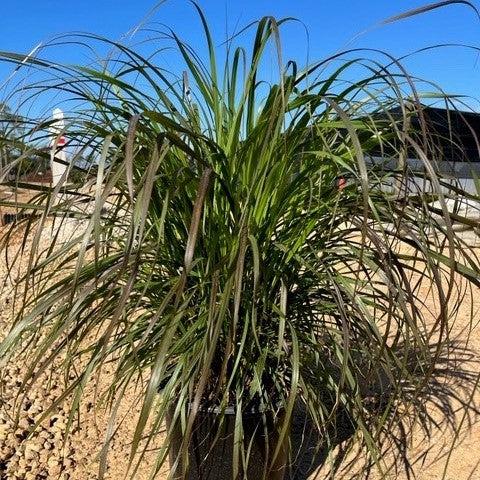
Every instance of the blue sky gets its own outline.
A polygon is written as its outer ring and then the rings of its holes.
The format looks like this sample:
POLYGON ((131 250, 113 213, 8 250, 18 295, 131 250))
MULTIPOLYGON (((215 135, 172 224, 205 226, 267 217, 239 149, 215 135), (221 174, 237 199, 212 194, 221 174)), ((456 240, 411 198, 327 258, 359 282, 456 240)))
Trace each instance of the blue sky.
MULTIPOLYGON (((304 27, 300 23, 290 25, 284 32, 285 57, 297 59, 301 63, 305 60, 308 46, 310 60, 322 58, 343 48, 358 33, 376 25, 387 17, 423 5, 427 1, 340 0, 198 0, 211 24, 218 44, 230 32, 263 15, 281 17, 290 16, 298 18, 308 30, 308 42, 304 27)), ((88 31, 119 39, 140 21, 157 2, 149 0, 81 0, 74 1, 45 0, 9 0, 2 3, 0 51, 27 52, 40 42, 60 33, 76 31, 88 31)), ((454 5, 390 25, 375 28, 356 38, 349 46, 379 48, 399 57, 426 46, 444 43, 462 43, 480 47, 480 21, 472 10, 464 5, 454 5)), ((480 62, 477 53, 466 49, 449 47, 416 55, 405 63, 414 75, 438 82, 448 93, 465 94, 480 99, 480 62)), ((153 19, 173 27, 185 38, 195 44, 199 39, 200 25, 191 5, 183 0, 171 0, 159 7, 153 19)), ((57 52, 66 62, 80 63, 89 60, 76 49, 70 48, 57 52)), ((0 83, 8 72, 5 66, 0 66, 0 83)), ((475 101, 468 101, 475 109, 480 110, 475 101)), ((480 9, 480 1, 474 2, 480 9)))

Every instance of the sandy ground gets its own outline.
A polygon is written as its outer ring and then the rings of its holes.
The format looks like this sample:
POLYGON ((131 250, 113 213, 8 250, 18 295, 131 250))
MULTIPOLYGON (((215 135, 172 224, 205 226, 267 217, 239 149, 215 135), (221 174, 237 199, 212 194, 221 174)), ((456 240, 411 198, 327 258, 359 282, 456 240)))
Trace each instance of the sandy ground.
MULTIPOLYGON (((75 417, 67 441, 65 433, 67 428, 72 397, 68 397, 49 413, 46 408, 59 398, 63 390, 64 378, 54 367, 44 372, 33 387, 25 393, 22 387, 22 380, 26 370, 22 352, 1 370, 0 385, 0 480, 18 479, 33 480, 92 480, 98 478, 99 456, 108 426, 109 415, 106 409, 94 409, 92 404, 98 405, 99 398, 109 385, 113 367, 106 367, 99 377, 95 377, 86 385, 80 407, 81 423, 75 417), (46 415, 40 427, 28 438, 28 433, 34 423, 42 420, 42 415, 46 415)), ((130 443, 141 403, 135 388, 130 387, 118 412, 115 430, 108 456, 108 467, 105 478, 112 480, 123 478, 129 466, 130 443)), ((0 262, 0 340, 4 337, 15 314, 15 293, 11 288, 19 274, 19 269, 10 269, 7 261, 3 257, 0 262)), ((151 452, 146 454, 136 475, 138 479, 148 478, 154 457, 151 452)), ((10 243, 12 251, 16 251, 22 241, 22 236, 19 232, 10 243)), ((20 264, 24 266, 28 260, 28 244, 20 264)), ((41 240, 41 245, 46 246, 49 242, 47 231, 41 240)), ((157 443, 149 447, 153 451, 162 444, 161 434, 157 443)), ((11 227, 7 225, 0 228, 0 235, 11 227)), ((77 228, 74 221, 65 230, 77 228)), ((162 472, 159 478, 167 478, 162 472)))
MULTIPOLYGON (((65 446, 65 433, 71 399, 60 404, 54 411, 47 414, 41 426, 31 437, 27 437, 30 428, 45 412, 46 406, 61 395, 63 377, 53 368, 43 374, 37 386, 24 396, 19 396, 22 390, 21 380, 25 371, 20 354, 15 362, 9 364, 2 370, 0 397, 0 479, 50 480, 55 479, 85 480, 98 478, 98 456, 107 429, 108 415, 101 411, 93 411, 92 406, 98 393, 104 391, 112 370, 105 369, 100 376, 86 386, 80 408, 82 423, 74 422, 73 433, 65 446), (19 423, 15 423, 15 416, 18 412, 19 423)), ((409 455, 415 477, 420 480, 441 479, 446 467, 445 478, 451 480, 480 480, 480 416, 475 410, 462 407, 462 402, 469 401, 471 405, 480 404, 480 390, 470 398, 473 391, 475 375, 480 374, 480 326, 474 325, 471 335, 467 336, 468 329, 467 319, 471 317, 472 307, 476 321, 480 321, 480 291, 468 292, 458 315, 456 325, 450 337, 464 347, 468 339, 468 353, 458 350, 462 358, 452 370, 443 372, 444 377, 463 371, 468 372, 470 376, 454 380, 450 384, 459 399, 451 398, 451 411, 436 411, 440 427, 428 441, 419 431, 412 436, 409 455), (448 424, 448 418, 461 427, 456 449, 451 450, 450 446, 456 438, 448 424)), ((112 442, 106 478, 112 480, 123 479, 127 468, 130 449, 129 440, 132 436, 140 403, 136 392, 132 386, 127 392, 119 414, 118 430, 112 442)), ((4 283, 0 291, 0 339, 4 335, 12 321, 15 310, 15 298, 10 286, 18 275, 18 271, 9 272, 3 257, 0 261, 0 282, 4 283)), ((154 458, 154 449, 161 445, 162 439, 159 434, 158 444, 145 456, 135 478, 146 479, 154 458)), ((426 307, 435 312, 437 300, 425 289, 426 307)), ((388 478, 401 479, 413 478, 402 472, 390 473, 388 478)), ((320 479, 325 478, 325 469, 320 469, 308 477, 320 479)), ((354 468, 334 477, 336 478, 353 478, 354 468)), ((156 477, 160 480, 168 477, 165 469, 156 477)), ((375 473, 370 478, 379 478, 375 473)), ((305 476, 296 478, 307 480, 305 476)))

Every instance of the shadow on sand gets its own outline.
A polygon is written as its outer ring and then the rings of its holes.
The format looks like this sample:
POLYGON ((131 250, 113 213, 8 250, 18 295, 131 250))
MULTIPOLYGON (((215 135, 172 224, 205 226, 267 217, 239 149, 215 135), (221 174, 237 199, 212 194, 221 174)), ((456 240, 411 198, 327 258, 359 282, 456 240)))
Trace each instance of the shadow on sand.
MULTIPOLYGON (((473 393, 478 385, 479 372, 478 361, 474 352, 453 342, 443 348, 444 353, 437 358, 433 372, 427 384, 420 389, 414 380, 414 374, 418 367, 418 357, 411 361, 412 373, 412 385, 403 385, 404 398, 414 405, 408 415, 389 412, 383 406, 388 400, 388 385, 384 384, 373 393, 377 400, 372 403, 372 388, 364 398, 365 418, 371 417, 373 423, 379 417, 378 413, 388 413, 388 427, 380 434, 382 448, 379 453, 383 458, 387 458, 389 478, 396 478, 402 472, 408 478, 415 478, 414 466, 424 460, 432 448, 432 435, 434 431, 440 429, 453 440, 456 436, 459 443, 472 425, 480 419, 479 400, 474 398, 473 393), (412 425, 416 426, 415 437, 424 442, 424 448, 414 456, 410 454, 407 447, 412 435, 412 425)), ((291 433, 292 461, 286 480, 306 480, 330 478, 352 478, 349 474, 358 470, 359 463, 364 463, 362 475, 354 478, 369 478, 370 474, 376 471, 376 466, 367 457, 360 459, 351 453, 350 447, 358 430, 357 422, 344 411, 339 410, 331 426, 322 436, 330 441, 323 441, 308 415, 305 406, 298 404, 292 420, 291 433), (329 453, 336 449, 334 458, 329 457, 329 453)), ((443 450, 437 444, 433 461, 441 459, 445 463, 447 451, 451 449, 451 442, 447 442, 443 450)), ((431 345, 432 353, 438 345, 431 345)))

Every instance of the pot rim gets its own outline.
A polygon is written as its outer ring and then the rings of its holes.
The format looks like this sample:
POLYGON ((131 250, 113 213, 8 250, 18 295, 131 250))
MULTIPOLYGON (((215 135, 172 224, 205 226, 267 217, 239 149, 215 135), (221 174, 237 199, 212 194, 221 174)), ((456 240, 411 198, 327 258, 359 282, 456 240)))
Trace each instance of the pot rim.
MULTIPOLYGON (((237 410, 235 406, 228 406, 223 408, 217 405, 212 405, 204 404, 199 407, 199 413, 221 414, 223 412, 224 415, 235 415, 237 410)), ((259 405, 256 406, 252 406, 243 410, 241 414, 254 415, 260 415, 265 413, 275 411, 271 406, 259 405)), ((276 404, 275 409, 277 410, 281 408, 280 404, 276 404)))

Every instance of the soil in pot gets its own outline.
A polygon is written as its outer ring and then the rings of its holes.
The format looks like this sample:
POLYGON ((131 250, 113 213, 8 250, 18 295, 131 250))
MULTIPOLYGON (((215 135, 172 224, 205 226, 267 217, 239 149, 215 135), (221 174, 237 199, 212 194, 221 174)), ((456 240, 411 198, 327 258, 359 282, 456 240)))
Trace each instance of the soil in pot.
MULTIPOLYGON (((229 408, 224 415, 223 421, 219 427, 220 414, 215 410, 201 410, 195 420, 188 452, 188 471, 186 476, 182 477, 183 465, 180 455, 182 440, 181 426, 177 422, 173 429, 170 444, 170 463, 172 467, 178 458, 175 480, 232 480, 284 480, 288 461, 288 433, 284 438, 278 454, 272 464, 271 459, 279 441, 278 429, 273 420, 273 415, 265 414, 267 429, 269 433, 267 439, 264 430, 264 420, 261 413, 244 413, 243 418, 244 437, 246 446, 251 445, 248 465, 245 472, 240 464, 240 472, 236 479, 233 476, 235 411, 229 408)), ((169 429, 173 426, 173 409, 168 413, 167 422, 169 429)))

